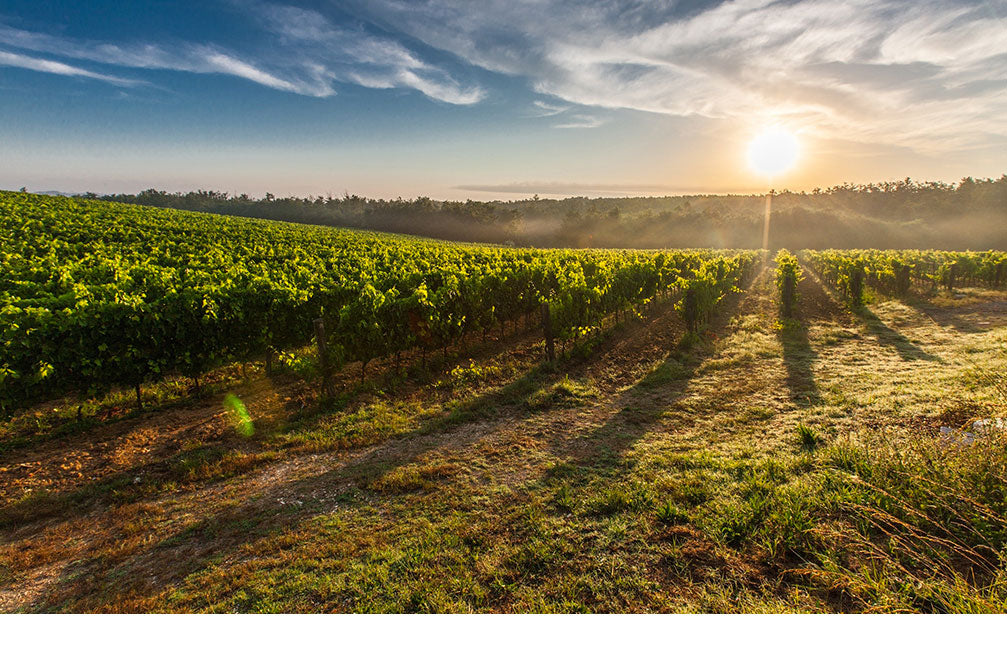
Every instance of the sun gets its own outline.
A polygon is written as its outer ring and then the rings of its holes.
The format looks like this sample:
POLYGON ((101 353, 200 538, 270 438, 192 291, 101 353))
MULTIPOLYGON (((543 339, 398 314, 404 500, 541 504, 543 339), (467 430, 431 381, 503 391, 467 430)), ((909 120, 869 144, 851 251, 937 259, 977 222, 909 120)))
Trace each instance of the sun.
POLYGON ((748 158, 749 164, 754 171, 767 177, 774 177, 790 169, 796 163, 800 150, 800 145, 796 136, 785 128, 777 126, 765 128, 751 142, 748 149, 748 158))

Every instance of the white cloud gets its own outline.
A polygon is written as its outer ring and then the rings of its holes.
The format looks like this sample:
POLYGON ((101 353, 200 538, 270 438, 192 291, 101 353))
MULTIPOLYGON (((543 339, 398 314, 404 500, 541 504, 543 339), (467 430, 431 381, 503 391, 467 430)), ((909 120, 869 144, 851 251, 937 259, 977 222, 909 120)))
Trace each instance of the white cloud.
MULTIPOLYGON (((244 62, 227 55, 218 53, 206 54, 205 60, 209 66, 219 72, 239 77, 279 90, 304 93, 304 88, 295 83, 281 79, 244 62)), ((323 96, 334 94, 330 87, 319 92, 305 94, 315 94, 323 96)))
POLYGON ((358 14, 489 70, 527 78, 533 90, 573 104, 756 122, 783 118, 822 136, 940 150, 983 144, 992 136, 1007 136, 1007 10, 1005 2, 952 3, 933 0, 911 3, 895 0, 805 1, 739 0, 694 8, 696 3, 640 3, 633 0, 533 2, 495 1, 474 6, 466 0, 351 0, 358 14))
POLYGON ((536 99, 533 103, 533 116, 539 118, 548 118, 563 115, 564 121, 551 124, 555 128, 567 129, 574 128, 594 128, 605 124, 606 120, 597 116, 580 113, 571 113, 571 109, 576 109, 576 105, 558 105, 536 99))
POLYGON ((485 91, 477 86, 464 87, 443 70, 423 61, 415 54, 394 40, 335 25, 319 12, 296 7, 262 4, 257 8, 266 27, 289 43, 304 56, 316 61, 326 69, 333 79, 355 83, 372 88, 407 88, 416 90, 433 99, 447 103, 464 105, 477 103, 485 97, 485 91))
POLYGON ((568 121, 560 123, 554 125, 555 128, 561 128, 565 129, 576 128, 595 128, 604 124, 605 120, 596 116, 586 115, 572 115, 568 121))
MULTIPOLYGON (((400 88, 413 89, 435 100, 453 104, 473 104, 485 97, 485 91, 477 85, 464 86, 446 72, 425 62, 394 40, 336 26, 318 12, 293 7, 251 2, 244 7, 249 14, 259 19, 268 36, 256 42, 256 54, 243 54, 212 44, 174 43, 170 44, 144 43, 118 44, 66 38, 11 28, 0 24, 0 44, 62 57, 130 68, 170 70, 203 74, 216 73, 239 77, 277 90, 318 97, 335 95, 335 82, 355 83, 374 88, 400 88)), ((118 78, 88 75, 108 82, 118 78)), ((56 72, 36 66, 42 72, 56 72)))
POLYGON ((79 61, 138 69, 159 69, 232 75, 285 92, 321 97, 333 95, 339 82, 375 88, 414 90, 440 102, 463 105, 481 102, 488 94, 479 84, 460 81, 457 62, 525 79, 531 89, 552 99, 535 101, 533 114, 545 118, 559 116, 554 127, 588 128, 602 123, 584 108, 627 109, 755 123, 779 118, 820 136, 938 151, 980 145, 1007 134, 1007 1, 963 2, 880 0, 764 0, 640 2, 636 0, 487 0, 344 0, 339 10, 356 18, 336 24, 321 11, 249 0, 241 9, 260 24, 263 36, 239 45, 176 43, 104 43, 0 27, 0 45, 39 56, 9 53, 5 64, 123 84, 127 80, 91 71, 79 61))
POLYGON ((561 106, 545 102, 540 100, 535 100, 532 105, 538 110, 535 113, 536 117, 550 117, 558 115, 566 111, 571 107, 567 106, 561 106))
POLYGON ((41 72, 45 72, 59 75, 79 77, 98 80, 122 86, 133 86, 142 82, 99 73, 85 69, 50 60, 32 57, 0 50, 0 66, 17 67, 41 72))

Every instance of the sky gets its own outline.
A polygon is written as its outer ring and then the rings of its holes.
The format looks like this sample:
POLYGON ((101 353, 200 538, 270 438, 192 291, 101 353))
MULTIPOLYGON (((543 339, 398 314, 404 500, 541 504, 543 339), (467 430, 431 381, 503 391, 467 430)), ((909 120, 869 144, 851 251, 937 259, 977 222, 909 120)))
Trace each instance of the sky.
POLYGON ((368 0, 281 2, 230 0, 3 0, 0 4, 0 188, 98 193, 206 189, 261 195, 429 196, 440 199, 760 192, 769 187, 807 190, 839 184, 901 179, 957 181, 963 177, 998 177, 1007 171, 1007 0, 977 2, 764 0, 710 1, 368 0), (750 167, 745 156, 750 143, 769 128, 796 135, 800 150, 794 167, 771 178, 750 167))

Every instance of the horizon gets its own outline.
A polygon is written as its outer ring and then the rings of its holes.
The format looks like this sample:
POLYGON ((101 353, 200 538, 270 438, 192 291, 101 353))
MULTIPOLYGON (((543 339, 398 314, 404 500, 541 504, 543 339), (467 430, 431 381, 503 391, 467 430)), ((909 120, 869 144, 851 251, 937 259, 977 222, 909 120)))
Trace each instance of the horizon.
MULTIPOLYGON (((138 196, 143 192, 151 190, 176 195, 195 193, 224 193, 228 199, 235 199, 245 195, 249 200, 260 201, 269 193, 277 200, 289 199, 338 198, 346 196, 355 196, 362 199, 391 201, 398 199, 409 201, 422 198, 443 202, 474 201, 488 203, 500 203, 533 201, 537 197, 544 200, 587 199, 622 199, 712 197, 764 197, 769 190, 776 195, 790 194, 801 195, 813 194, 816 190, 824 194, 843 187, 876 186, 906 182, 921 186, 933 184, 944 184, 952 188, 958 186, 967 179, 978 183, 994 182, 1007 177, 1007 172, 995 177, 981 177, 967 176, 957 180, 949 181, 934 179, 914 179, 910 178, 877 180, 860 183, 845 181, 827 186, 808 189, 781 188, 715 191, 696 190, 676 192, 664 192, 657 189, 649 193, 641 190, 639 194, 618 194, 614 189, 607 194, 596 188, 586 187, 583 191, 590 190, 600 194, 578 194, 574 192, 549 192, 543 187, 537 192, 529 191, 514 183, 511 190, 499 190, 500 196, 475 198, 469 196, 458 198, 446 198, 420 194, 408 195, 389 193, 382 196, 371 196, 358 194, 348 191, 319 193, 302 195, 283 195, 266 191, 260 194, 245 193, 209 188, 185 188, 177 190, 153 187, 132 191, 101 193, 88 190, 80 191, 69 191, 51 188, 44 189, 0 187, 0 191, 81 198, 94 194, 98 198, 126 195, 138 196)), ((565 187, 574 188, 575 183, 565 187)))
POLYGON ((358 2, 275 2, 216 0, 195 8, 183 2, 137 3, 124 8, 104 0, 83 7, 71 2, 38 3, 12 0, 0 16, 0 135, 6 155, 0 159, 0 187, 97 194, 136 193, 151 187, 178 193, 205 187, 258 197, 356 194, 373 198, 420 197, 505 201, 535 194, 551 198, 761 194, 772 188, 811 189, 910 178, 954 183, 963 178, 999 178, 1007 168, 1007 42, 1002 37, 1007 9, 1005 2, 899 2, 860 0, 855 10, 815 1, 674 2, 659 7, 616 1, 573 7, 560 3, 472 5, 451 0, 358 2), (800 141, 800 153, 790 170, 770 179, 746 166, 746 150, 758 133, 783 127, 800 141))

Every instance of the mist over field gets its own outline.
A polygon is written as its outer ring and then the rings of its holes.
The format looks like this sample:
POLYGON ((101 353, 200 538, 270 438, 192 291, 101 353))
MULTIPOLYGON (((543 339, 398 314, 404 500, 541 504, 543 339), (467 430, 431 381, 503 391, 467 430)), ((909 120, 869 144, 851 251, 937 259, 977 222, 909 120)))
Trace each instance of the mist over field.
MULTIPOLYGON (((134 195, 104 195, 103 200, 324 225, 343 226, 456 240, 550 247, 673 248, 677 247, 760 248, 766 200, 765 195, 696 195, 655 197, 527 199, 508 201, 438 201, 427 198, 388 200, 370 199, 353 195, 299 198, 295 197, 258 199, 211 191, 176 193, 150 190, 134 195)), ((966 178, 955 184, 906 180, 862 185, 849 184, 806 192, 781 191, 773 196, 770 248, 806 249, 839 248, 926 248, 983 250, 1007 248, 1007 175, 995 180, 966 178)))

